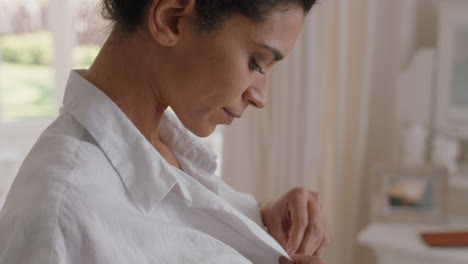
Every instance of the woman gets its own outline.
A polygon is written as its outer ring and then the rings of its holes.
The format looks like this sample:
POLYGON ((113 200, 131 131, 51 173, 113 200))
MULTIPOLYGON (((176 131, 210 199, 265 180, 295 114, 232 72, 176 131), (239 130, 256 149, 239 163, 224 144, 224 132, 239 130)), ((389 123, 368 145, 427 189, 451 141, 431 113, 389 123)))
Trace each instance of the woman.
POLYGON ((0 263, 272 263, 294 261, 298 263, 322 263, 319 257, 321 249, 326 245, 321 208, 316 194, 297 188, 278 198, 258 204, 251 196, 237 192, 212 175, 216 167, 215 157, 193 136, 206 137, 220 124, 231 124, 234 118, 240 118, 248 105, 263 109, 267 99, 267 83, 272 67, 291 50, 314 0, 148 0, 144 1, 104 0, 105 13, 116 23, 114 29, 92 66, 86 71, 72 71, 60 115, 40 137, 23 164, 13 185, 0 218, 0 263), (165 110, 170 106, 177 116, 165 110))

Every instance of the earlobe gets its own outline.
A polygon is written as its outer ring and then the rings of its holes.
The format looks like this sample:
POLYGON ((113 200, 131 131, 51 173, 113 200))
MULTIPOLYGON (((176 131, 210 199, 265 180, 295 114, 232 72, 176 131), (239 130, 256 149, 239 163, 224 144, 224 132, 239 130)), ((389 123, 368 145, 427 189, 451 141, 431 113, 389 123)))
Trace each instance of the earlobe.
POLYGON ((195 4, 196 0, 153 0, 148 15, 148 26, 149 32, 155 41, 156 41, 163 46, 168 47, 176 45, 180 37, 181 29, 181 20, 184 18, 192 17, 195 12, 195 4))

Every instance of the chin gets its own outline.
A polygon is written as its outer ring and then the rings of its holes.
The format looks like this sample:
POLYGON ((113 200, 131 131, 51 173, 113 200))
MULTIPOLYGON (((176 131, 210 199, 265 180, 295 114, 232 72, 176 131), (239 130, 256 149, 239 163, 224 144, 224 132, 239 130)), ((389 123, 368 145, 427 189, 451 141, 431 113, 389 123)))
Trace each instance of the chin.
POLYGON ((209 136, 214 132, 216 127, 211 127, 213 128, 207 129, 206 128, 196 133, 194 132, 191 133, 193 133, 197 136, 201 138, 205 138, 209 136))
POLYGON ((205 138, 209 136, 215 131, 216 127, 215 125, 207 124, 208 125, 200 126, 186 126, 187 129, 191 132, 197 136, 201 138, 205 138))

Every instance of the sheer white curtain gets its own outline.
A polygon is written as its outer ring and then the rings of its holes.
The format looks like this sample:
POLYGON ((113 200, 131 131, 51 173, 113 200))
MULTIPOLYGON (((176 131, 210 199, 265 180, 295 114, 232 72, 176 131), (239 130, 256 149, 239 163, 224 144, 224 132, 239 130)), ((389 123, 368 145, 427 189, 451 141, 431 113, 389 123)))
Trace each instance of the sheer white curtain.
POLYGON ((307 19, 305 27, 293 51, 287 59, 278 65, 273 74, 271 85, 269 105, 262 111, 252 109, 246 114, 245 118, 225 131, 224 160, 222 174, 226 181, 236 188, 253 194, 260 200, 272 198, 287 191, 293 187, 303 187, 320 193, 325 209, 332 243, 326 255, 327 263, 335 264, 352 263, 354 258, 356 233, 366 211, 359 206, 361 199, 361 184, 364 178, 365 150, 367 122, 367 108, 369 89, 366 75, 372 50, 366 49, 366 43, 372 43, 369 39, 373 27, 365 27, 374 1, 360 0, 353 1, 341 0, 325 0, 319 2, 307 19))
POLYGON ((326 51, 331 49, 319 35, 329 33, 323 32, 326 26, 318 22, 320 18, 318 10, 314 10, 315 14, 308 18, 306 27, 298 40, 294 49, 285 61, 278 64, 272 75, 268 106, 263 110, 249 109, 244 118, 225 130, 223 177, 234 186, 252 193, 261 199, 277 195, 295 186, 306 186, 312 189, 319 189, 320 175, 324 168, 323 150, 325 145, 324 141, 327 93, 327 69, 330 63, 326 58, 326 51))

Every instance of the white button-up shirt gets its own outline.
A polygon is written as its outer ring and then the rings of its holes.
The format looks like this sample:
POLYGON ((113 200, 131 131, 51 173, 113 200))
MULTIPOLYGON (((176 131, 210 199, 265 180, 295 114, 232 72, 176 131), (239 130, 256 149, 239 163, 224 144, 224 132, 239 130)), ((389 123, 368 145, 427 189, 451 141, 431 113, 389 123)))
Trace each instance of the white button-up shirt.
POLYGON ((0 264, 105 263, 159 263, 163 264, 202 263, 235 263, 276 264, 280 256, 288 256, 284 250, 263 228, 257 203, 252 196, 235 191, 213 174, 216 168, 216 156, 203 147, 199 140, 188 131, 172 113, 165 112, 160 125, 160 136, 177 158, 183 170, 171 166, 153 147, 117 106, 102 92, 74 71, 70 77, 60 115, 40 137, 23 163, 12 187, 0 216, 0 264))

